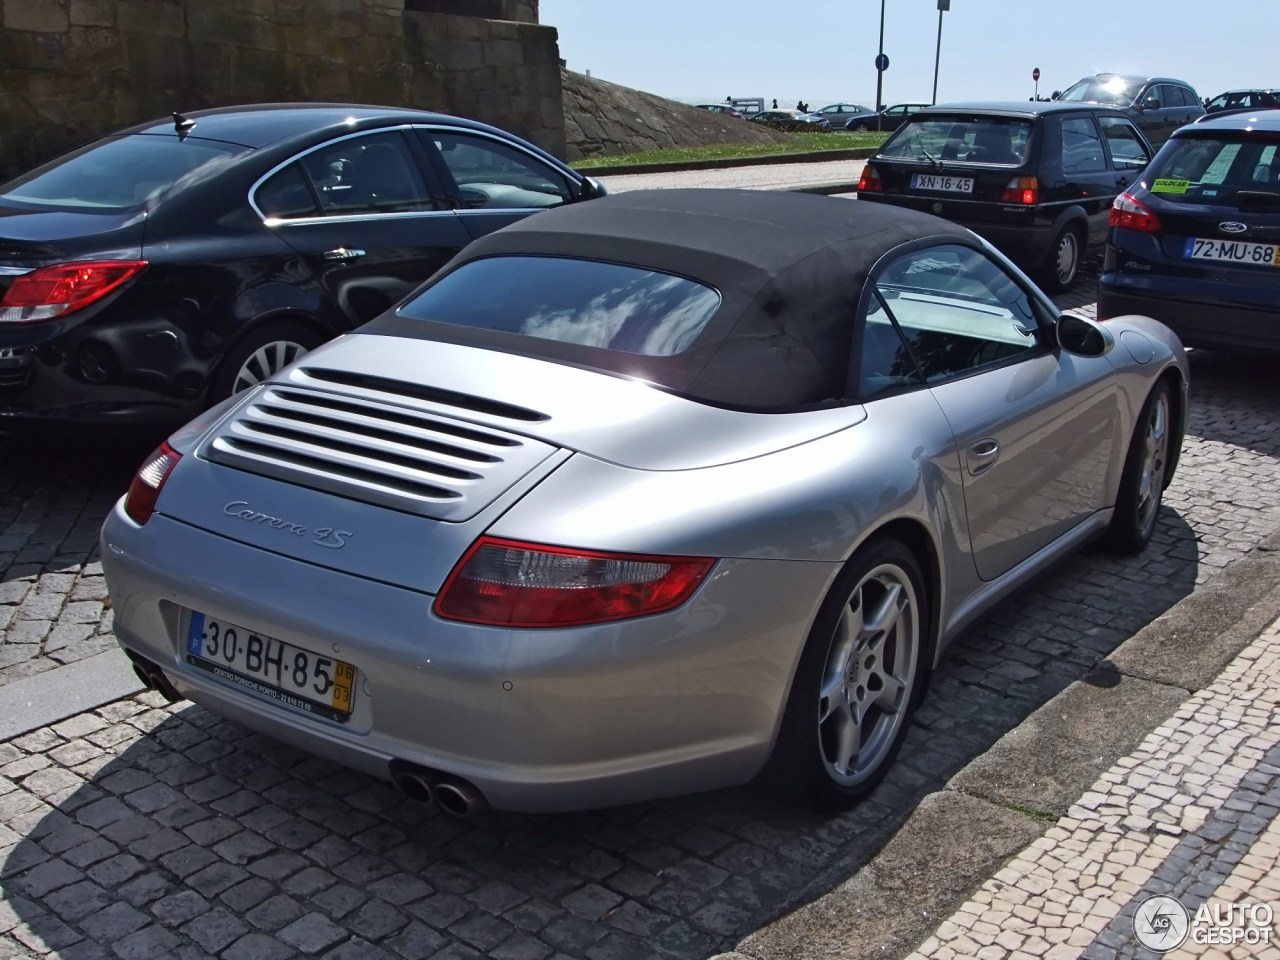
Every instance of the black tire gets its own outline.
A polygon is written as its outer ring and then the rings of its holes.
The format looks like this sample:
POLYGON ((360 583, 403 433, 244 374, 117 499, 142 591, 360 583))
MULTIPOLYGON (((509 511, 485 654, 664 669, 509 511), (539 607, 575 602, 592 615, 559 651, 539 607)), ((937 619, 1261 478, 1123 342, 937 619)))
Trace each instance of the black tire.
POLYGON ((1140 552, 1148 545, 1154 532, 1171 461, 1174 421, 1171 393, 1168 381, 1161 380, 1154 386, 1143 405, 1130 442, 1120 483, 1115 510, 1107 535, 1108 544, 1116 553, 1129 554, 1140 552))
POLYGON ((210 406, 265 379, 289 363, 323 343, 323 338, 304 324, 294 321, 273 321, 255 328, 233 344, 222 360, 212 380, 208 400, 210 406))
POLYGON ((860 122, 852 129, 856 132, 867 132, 871 129, 868 124, 864 122, 860 122))
POLYGON ((1041 282, 1047 291, 1059 293, 1068 291, 1074 284, 1079 274, 1080 265, 1084 255, 1084 244, 1082 232, 1078 225, 1068 224, 1061 229, 1052 244, 1040 271, 1041 282))
POLYGON ((908 731, 912 714, 926 689, 933 648, 929 600, 916 556, 900 540, 885 538, 872 541, 858 551, 837 578, 811 630, 789 694, 775 749, 763 776, 768 787, 786 796, 806 798, 822 809, 845 808, 869 794, 886 775, 908 731), (883 614, 891 602, 897 610, 887 630, 878 628, 863 612, 868 604, 883 614))

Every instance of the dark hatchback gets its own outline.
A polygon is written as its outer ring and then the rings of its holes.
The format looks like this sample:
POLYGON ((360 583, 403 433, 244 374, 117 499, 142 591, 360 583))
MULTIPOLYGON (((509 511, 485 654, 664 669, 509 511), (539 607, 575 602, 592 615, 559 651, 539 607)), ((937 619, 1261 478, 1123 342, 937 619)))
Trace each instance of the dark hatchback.
POLYGON ((344 105, 276 104, 214 110, 137 126, 73 151, 0 187, 0 427, 30 420, 177 422, 266 377, 307 350, 376 316, 405 296, 473 239, 544 208, 594 197, 602 189, 540 149, 493 127, 445 115, 402 109, 344 105))
POLYGON ((922 110, 888 140, 865 166, 858 188, 858 199, 910 207, 947 218, 976 231, 1052 290, 1066 290, 1075 282, 1085 250, 1105 242, 1111 203, 1147 164, 1152 151, 1141 131, 1119 111, 1094 105, 1053 102, 1018 102, 939 105, 922 110))
POLYGON ((1175 330, 1187 346, 1280 351, 1280 110, 1213 117, 1181 129, 1163 146, 1139 182, 1116 200, 1100 283, 1097 314, 1103 318, 1135 313, 1153 316, 1175 330))

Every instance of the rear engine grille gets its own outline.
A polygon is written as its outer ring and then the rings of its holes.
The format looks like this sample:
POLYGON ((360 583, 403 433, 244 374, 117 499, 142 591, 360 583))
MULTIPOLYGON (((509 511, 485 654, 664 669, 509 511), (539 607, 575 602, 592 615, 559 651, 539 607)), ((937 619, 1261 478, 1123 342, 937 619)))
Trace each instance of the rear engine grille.
POLYGON ((452 521, 463 521, 481 510, 548 456, 555 448, 540 442, 355 395, 340 395, 275 385, 266 389, 208 443, 200 454, 213 462, 298 485, 406 512, 452 521))
POLYGON ((428 386, 365 374, 320 368, 303 367, 291 378, 293 382, 314 382, 318 385, 336 385, 387 394, 397 397, 429 402, 470 412, 525 422, 538 422, 550 419, 546 414, 503 402, 428 386))

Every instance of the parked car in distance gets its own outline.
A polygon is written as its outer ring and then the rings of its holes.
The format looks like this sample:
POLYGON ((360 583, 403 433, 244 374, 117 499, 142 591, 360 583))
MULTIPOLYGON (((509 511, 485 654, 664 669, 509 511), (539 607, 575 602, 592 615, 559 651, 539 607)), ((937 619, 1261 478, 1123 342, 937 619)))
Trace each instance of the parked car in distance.
POLYGON ((874 114, 874 110, 862 105, 846 103, 837 103, 824 106, 810 112, 827 120, 833 129, 844 128, 848 120, 855 116, 863 116, 869 113, 874 114))
POLYGON ((701 109, 739 119, 745 119, 745 115, 734 107, 730 105, 722 104, 696 104, 701 109))
POLYGON ((1223 92, 1206 103, 1206 116, 1210 117, 1230 113, 1273 109, 1280 108, 1280 89, 1242 89, 1223 92))
POLYGON ((932 670, 968 624, 1079 546, 1104 535, 1118 551, 1138 551, 1150 540, 1181 445, 1188 363, 1178 339, 1156 321, 1132 316, 1107 327, 1059 310, 997 251, 971 232, 926 213, 789 192, 709 189, 640 191, 557 208, 478 240, 393 311, 314 352, 183 429, 149 459, 103 526, 101 551, 119 641, 147 681, 293 744, 395 782, 410 796, 462 815, 483 805, 528 812, 600 807, 742 783, 768 768, 767 781, 826 806, 848 805, 869 793, 890 767, 932 670))
POLYGON ((877 114, 873 109, 850 117, 844 123, 846 130, 858 132, 873 131, 892 131, 897 129, 920 110, 929 105, 925 103, 903 103, 885 108, 877 114))
POLYGON ((1120 108, 1142 129, 1151 143, 1158 146, 1179 126, 1195 121, 1206 113, 1202 100, 1190 84, 1179 79, 1102 73, 1079 80, 1062 92, 1058 99, 1065 102, 1106 104, 1120 108))
POLYGON ((1154 152, 1136 126, 1119 109, 1055 100, 940 105, 923 109, 887 140, 867 162, 858 186, 858 199, 928 211, 961 224, 979 233, 1055 291, 1067 290, 1075 282, 1082 257, 1090 247, 1100 247, 1106 239, 1112 200, 1135 179, 1154 152))
POLYGON ((536 211, 597 196, 602 188, 536 147, 494 127, 445 115, 405 109, 348 105, 274 104, 201 111, 136 126, 86 145, 0 186, 0 424, 45 420, 181 422, 211 404, 267 377, 305 351, 374 317, 426 279, 470 241, 536 211))
POLYGON ((1178 131, 1163 145, 1142 177, 1115 201, 1099 288, 1098 313, 1101 318, 1137 313, 1153 316, 1173 328, 1188 346, 1280 352, 1280 110, 1212 116, 1178 131))
POLYGON ((791 132, 830 132, 831 126, 827 119, 792 109, 780 110, 766 110, 748 117, 749 121, 775 129, 791 132))

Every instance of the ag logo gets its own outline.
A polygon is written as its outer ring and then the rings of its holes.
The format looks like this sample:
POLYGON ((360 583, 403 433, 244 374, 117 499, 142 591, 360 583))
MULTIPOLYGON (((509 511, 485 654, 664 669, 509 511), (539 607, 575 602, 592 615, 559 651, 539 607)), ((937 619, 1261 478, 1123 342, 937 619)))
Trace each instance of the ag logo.
POLYGON ((1188 936, 1190 921, 1189 913, 1178 900, 1170 896, 1156 895, 1148 898, 1139 905, 1133 917, 1134 932, 1139 942, 1145 947, 1157 953, 1164 953, 1182 944, 1188 936))

